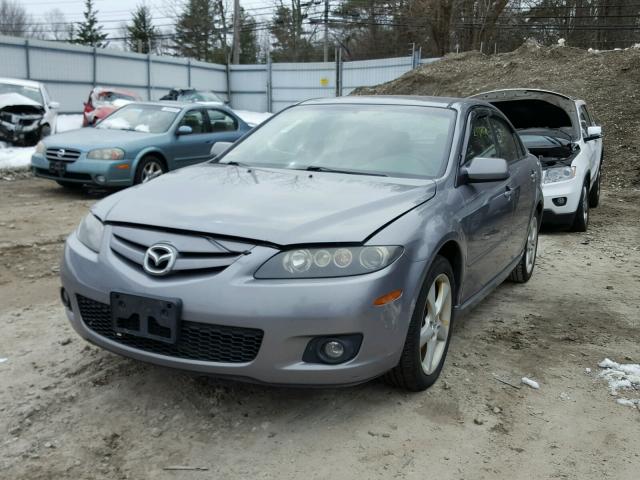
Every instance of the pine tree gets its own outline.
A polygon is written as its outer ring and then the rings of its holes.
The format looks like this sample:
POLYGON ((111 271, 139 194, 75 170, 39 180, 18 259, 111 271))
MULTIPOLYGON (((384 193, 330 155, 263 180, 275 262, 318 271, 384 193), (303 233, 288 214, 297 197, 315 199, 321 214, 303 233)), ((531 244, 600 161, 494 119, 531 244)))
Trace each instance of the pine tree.
POLYGON ((97 15, 98 11, 94 9, 93 0, 85 0, 84 22, 79 22, 78 27, 73 42, 78 44, 97 47, 105 47, 108 42, 105 42, 107 34, 102 32, 102 27, 98 23, 97 15))
POLYGON ((149 53, 156 50, 157 36, 157 31, 152 22, 151 10, 145 4, 141 4, 136 8, 132 18, 132 24, 127 26, 126 44, 131 51, 135 51, 141 53, 149 53))
POLYGON ((175 28, 176 32, 176 50, 179 55, 185 57, 205 61, 210 61, 214 60, 216 32, 215 23, 215 7, 212 0, 188 0, 185 4, 183 10, 178 17, 175 28))

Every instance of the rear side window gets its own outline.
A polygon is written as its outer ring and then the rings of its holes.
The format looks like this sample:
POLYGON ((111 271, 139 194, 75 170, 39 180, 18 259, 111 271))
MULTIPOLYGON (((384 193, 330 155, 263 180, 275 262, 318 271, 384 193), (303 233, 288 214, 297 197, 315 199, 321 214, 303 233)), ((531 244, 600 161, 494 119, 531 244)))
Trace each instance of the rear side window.
POLYGON ((498 157, 497 149, 495 143, 487 116, 476 116, 472 118, 469 138, 465 155, 465 163, 476 157, 498 157))
POLYGON ((502 119, 495 117, 491 117, 491 122, 493 126, 500 156, 509 162, 517 161, 521 156, 512 131, 506 123, 502 119))
POLYGON ((593 125, 591 118, 585 106, 581 104, 580 109, 580 121, 583 133, 583 137, 588 135, 587 131, 587 127, 593 125))
POLYGON ((233 131, 237 130, 238 126, 236 121, 233 117, 226 113, 220 110, 214 109, 208 109, 207 112, 210 124, 209 131, 215 133, 220 132, 233 131))

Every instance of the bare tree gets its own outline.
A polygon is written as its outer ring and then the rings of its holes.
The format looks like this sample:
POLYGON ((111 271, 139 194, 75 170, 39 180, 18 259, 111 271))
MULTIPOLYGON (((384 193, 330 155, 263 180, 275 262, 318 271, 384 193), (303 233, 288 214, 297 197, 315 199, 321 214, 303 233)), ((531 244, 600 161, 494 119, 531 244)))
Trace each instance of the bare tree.
POLYGON ((0 33, 3 34, 13 36, 26 36, 29 32, 29 17, 24 7, 21 6, 17 1, 9 0, 0 0, 0 33))
POLYGON ((59 8, 55 8, 45 13, 44 17, 46 18, 48 30, 48 38, 58 41, 70 41, 73 37, 73 23, 68 21, 63 13, 59 8))

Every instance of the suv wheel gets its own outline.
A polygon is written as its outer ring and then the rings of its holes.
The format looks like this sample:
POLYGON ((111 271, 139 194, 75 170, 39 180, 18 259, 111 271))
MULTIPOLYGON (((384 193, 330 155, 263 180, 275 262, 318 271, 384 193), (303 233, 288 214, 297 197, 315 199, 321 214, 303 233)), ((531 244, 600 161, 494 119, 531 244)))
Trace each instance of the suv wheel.
POLYGON ((412 391, 421 391, 431 386, 437 379, 442 369, 448 350, 451 334, 453 315, 453 300, 455 296, 455 282, 453 272, 450 264, 443 256, 437 256, 427 275, 416 305, 409 327, 405 343, 399 363, 395 368, 385 374, 384 380, 393 385, 412 391))
POLYGON ((589 202, 588 183, 588 179, 583 185, 580 199, 578 209, 576 212, 573 225, 572 227, 573 231, 582 232, 586 232, 588 227, 589 219, 589 202))
POLYGON ((525 248, 521 260, 508 277, 512 281, 518 283, 525 283, 531 278, 535 265, 537 254, 539 228, 538 215, 536 211, 532 217, 529 226, 525 248))
POLYGON ((594 208, 598 207, 599 203, 601 183, 601 172, 598 172, 598 175, 594 184, 589 193, 589 208, 594 208))

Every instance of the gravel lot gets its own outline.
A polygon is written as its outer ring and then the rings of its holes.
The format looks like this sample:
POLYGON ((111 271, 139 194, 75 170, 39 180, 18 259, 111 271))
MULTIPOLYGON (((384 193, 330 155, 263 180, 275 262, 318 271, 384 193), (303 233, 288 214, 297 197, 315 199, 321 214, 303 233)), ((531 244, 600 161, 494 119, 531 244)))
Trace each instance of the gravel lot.
POLYGON ((440 380, 426 393, 408 394, 375 381, 353 388, 320 390, 271 388, 200 377, 124 359, 87 344, 71 331, 58 298, 58 263, 63 240, 102 193, 70 194, 52 183, 27 177, 0 182, 0 356, 0 369, 0 479, 76 479, 347 478, 426 478, 461 479, 636 479, 640 466, 640 409, 618 405, 599 375, 598 363, 606 357, 619 362, 640 363, 640 190, 603 191, 602 206, 594 211, 589 234, 547 232, 541 238, 539 261, 532 281, 525 285, 504 284, 456 327, 447 363, 440 380), (523 375, 540 382, 540 391, 519 384, 523 375), (208 470, 166 470, 174 465, 208 470))

